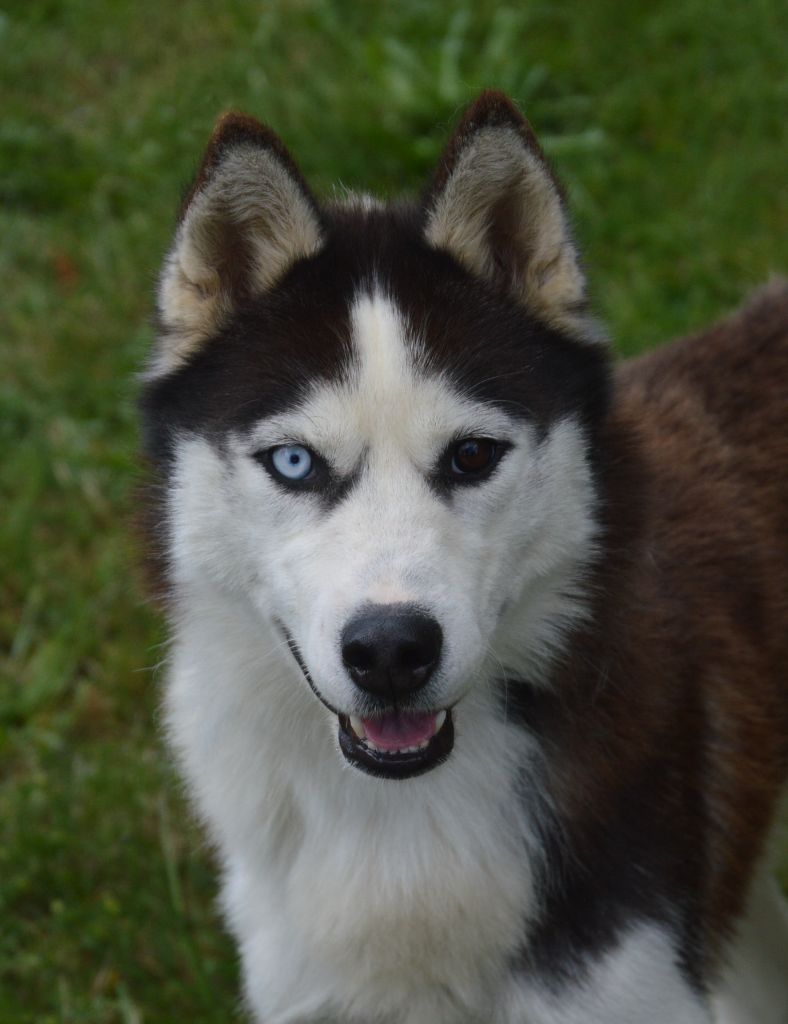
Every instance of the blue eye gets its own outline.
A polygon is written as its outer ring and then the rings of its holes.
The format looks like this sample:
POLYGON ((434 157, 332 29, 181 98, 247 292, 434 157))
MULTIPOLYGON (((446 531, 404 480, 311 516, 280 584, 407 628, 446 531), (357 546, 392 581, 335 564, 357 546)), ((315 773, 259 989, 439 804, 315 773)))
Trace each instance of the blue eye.
POLYGON ((312 473, 314 458, 308 449, 300 445, 281 445, 270 450, 270 462, 275 472, 286 481, 303 481, 312 473))

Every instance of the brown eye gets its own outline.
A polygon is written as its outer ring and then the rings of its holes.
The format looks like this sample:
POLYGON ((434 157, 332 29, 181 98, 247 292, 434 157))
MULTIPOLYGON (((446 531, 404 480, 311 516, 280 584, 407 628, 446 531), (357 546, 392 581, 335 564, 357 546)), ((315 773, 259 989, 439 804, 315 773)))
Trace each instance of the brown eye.
POLYGON ((482 438, 466 438, 456 443, 452 450, 451 467, 452 474, 459 477, 477 476, 483 473, 495 464, 497 453, 497 445, 493 440, 482 438))

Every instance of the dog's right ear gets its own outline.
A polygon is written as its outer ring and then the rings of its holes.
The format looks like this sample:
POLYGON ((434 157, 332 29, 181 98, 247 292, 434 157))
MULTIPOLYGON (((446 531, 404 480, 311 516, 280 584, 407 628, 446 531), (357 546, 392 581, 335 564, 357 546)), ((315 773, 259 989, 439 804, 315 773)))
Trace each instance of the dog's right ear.
POLYGON ((207 340, 238 305, 269 290, 297 260, 314 255, 322 246, 320 218, 316 203, 290 155, 276 135, 254 119, 237 113, 220 118, 204 155, 194 183, 184 203, 173 245, 164 265, 159 284, 158 309, 161 332, 147 376, 158 376, 177 368, 207 340))

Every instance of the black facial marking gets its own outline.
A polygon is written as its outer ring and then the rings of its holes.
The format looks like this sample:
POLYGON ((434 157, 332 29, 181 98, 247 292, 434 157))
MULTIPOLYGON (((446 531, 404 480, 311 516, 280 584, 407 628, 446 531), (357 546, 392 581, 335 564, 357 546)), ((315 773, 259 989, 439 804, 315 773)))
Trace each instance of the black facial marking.
POLYGON ((269 293, 241 304, 217 335, 196 352, 184 366, 145 386, 141 398, 145 453, 157 463, 167 466, 175 434, 194 433, 213 439, 301 403, 315 384, 346 379, 352 369, 350 310, 357 294, 377 289, 394 300, 423 349, 427 371, 443 374, 463 395, 496 405, 510 415, 532 421, 541 432, 560 417, 572 415, 591 427, 606 409, 609 381, 608 361, 601 347, 580 343, 549 327, 490 284, 475 279, 446 254, 430 248, 422 238, 422 212, 414 204, 369 211, 340 207, 324 210, 325 246, 317 255, 297 263, 269 293))
POLYGON ((197 351, 183 367, 148 385, 141 395, 145 451, 155 462, 168 462, 175 434, 193 433, 213 439, 233 430, 243 430, 258 420, 299 404, 308 394, 311 387, 322 382, 343 379, 350 362, 350 332, 347 301, 330 280, 325 280, 320 267, 321 258, 298 262, 272 292, 243 305, 216 336, 197 351))

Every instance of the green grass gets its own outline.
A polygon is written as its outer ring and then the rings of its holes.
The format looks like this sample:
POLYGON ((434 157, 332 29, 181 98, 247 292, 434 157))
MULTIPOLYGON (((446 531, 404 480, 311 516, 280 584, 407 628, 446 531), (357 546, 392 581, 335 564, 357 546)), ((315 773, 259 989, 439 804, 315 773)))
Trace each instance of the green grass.
POLYGON ((127 523, 135 477, 134 374, 150 341, 151 286, 182 192, 218 112, 235 107, 257 114, 279 130, 321 193, 337 182, 394 194, 421 184, 457 111, 481 86, 503 86, 522 103, 567 184, 597 303, 624 352, 632 352, 700 324, 730 307, 773 271, 788 270, 788 194, 785 187, 788 11, 781 0, 668 0, 646 7, 609 1, 456 4, 401 0, 396 5, 296 0, 219 4, 69 0, 14 0, 0 12, 0 435, 2 442, 0 549, 0 899, 0 1023, 227 1022, 237 1008, 235 956, 212 911, 213 867, 186 815, 156 735, 162 630, 139 596, 127 523))

